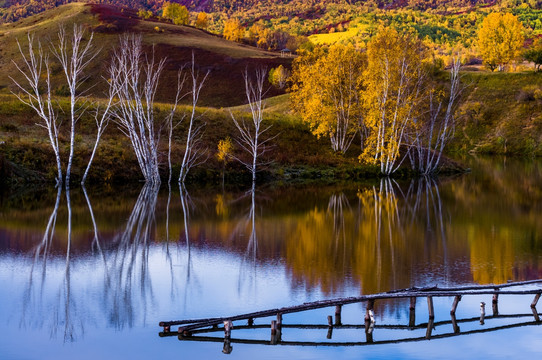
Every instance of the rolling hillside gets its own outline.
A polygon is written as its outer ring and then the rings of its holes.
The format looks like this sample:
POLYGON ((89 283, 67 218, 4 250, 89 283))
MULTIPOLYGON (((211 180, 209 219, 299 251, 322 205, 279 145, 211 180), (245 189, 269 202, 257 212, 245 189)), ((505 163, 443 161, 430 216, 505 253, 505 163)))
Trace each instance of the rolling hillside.
MULTIPOLYGON (((159 93, 159 100, 167 102, 173 94, 177 71, 191 60, 192 51, 201 71, 211 70, 210 76, 202 91, 201 105, 221 107, 243 104, 245 100, 242 72, 247 68, 262 66, 270 68, 282 64, 288 66, 292 59, 282 58, 276 53, 266 51, 253 47, 228 41, 204 31, 186 26, 179 26, 155 20, 140 20, 135 12, 109 5, 71 3, 19 21, 12 24, 0 25, 0 93, 8 93, 13 86, 8 74, 17 74, 13 61, 20 62, 21 58, 15 41, 20 40, 24 50, 27 42, 26 37, 28 33, 33 33, 46 43, 51 39, 55 39, 59 24, 69 25, 75 23, 82 24, 95 34, 95 44, 101 47, 101 52, 89 71, 92 77, 89 83, 95 96, 100 96, 103 82, 101 75, 105 75, 104 69, 108 62, 110 52, 117 42, 118 35, 125 32, 135 32, 143 35, 143 40, 150 55, 154 44, 154 53, 157 58, 167 57, 166 70, 162 77, 159 93)), ((267 96, 279 95, 279 91, 271 89, 267 96)), ((58 73, 58 69, 53 69, 53 74, 58 73)))

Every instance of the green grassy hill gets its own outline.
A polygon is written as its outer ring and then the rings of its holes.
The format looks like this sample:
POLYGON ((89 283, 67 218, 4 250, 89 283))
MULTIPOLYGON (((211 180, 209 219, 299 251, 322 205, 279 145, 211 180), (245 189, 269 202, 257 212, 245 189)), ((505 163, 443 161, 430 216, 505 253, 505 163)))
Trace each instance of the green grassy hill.
POLYGON ((527 71, 519 73, 466 72, 463 76, 463 83, 467 86, 463 95, 463 103, 457 111, 458 124, 455 134, 455 139, 447 151, 454 152, 464 152, 536 156, 542 156, 542 73, 527 71))
MULTIPOLYGON (((96 45, 101 47, 101 52, 89 71, 92 76, 88 84, 95 96, 100 96, 103 82, 100 76, 105 74, 104 70, 108 62, 111 50, 116 45, 119 33, 133 32, 142 34, 147 53, 151 53, 153 45, 156 58, 167 57, 166 70, 162 77, 158 98, 162 101, 169 101, 174 94, 177 71, 190 61, 193 51, 198 67, 203 71, 211 70, 209 79, 205 85, 201 95, 202 105, 221 107, 241 104, 245 102, 242 72, 247 68, 262 66, 269 68, 282 64, 290 67, 291 59, 281 57, 276 53, 266 51, 253 47, 225 40, 220 37, 201 30, 186 26, 179 26, 156 20, 142 20, 138 18, 136 12, 107 5, 72 3, 24 19, 12 24, 0 24, 0 92, 7 93, 13 88, 9 75, 19 78, 13 62, 20 63, 21 58, 15 41, 19 40, 24 49, 27 43, 26 37, 29 32, 34 34, 45 43, 56 38, 59 24, 63 24, 68 27, 74 23, 83 24, 88 31, 94 32, 96 45)), ((282 93, 274 88, 267 95, 272 96, 282 93)), ((59 75, 59 68, 53 68, 53 74, 59 75)))

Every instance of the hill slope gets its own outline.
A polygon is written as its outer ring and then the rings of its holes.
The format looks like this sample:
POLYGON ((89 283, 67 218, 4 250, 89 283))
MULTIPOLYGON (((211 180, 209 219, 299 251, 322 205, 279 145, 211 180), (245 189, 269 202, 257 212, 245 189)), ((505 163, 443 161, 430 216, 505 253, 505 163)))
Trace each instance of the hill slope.
MULTIPOLYGON (((92 76, 88 85, 99 85, 93 87, 93 93, 99 96, 103 87, 101 77, 109 60, 111 50, 117 42, 118 35, 125 32, 141 33, 149 55, 154 45, 154 53, 157 58, 167 57, 166 70, 162 77, 158 98, 161 102, 170 100, 175 84, 177 71, 190 61, 193 52, 200 71, 211 71, 209 79, 205 85, 201 95, 202 105, 221 107, 241 104, 245 102, 244 87, 242 72, 247 68, 262 66, 270 68, 281 64, 289 66, 291 59, 282 58, 277 54, 249 46, 224 40, 219 37, 198 29, 150 20, 139 20, 135 12, 108 5, 71 3, 19 21, 15 23, 0 25, 0 91, 6 93, 13 85, 7 74, 18 75, 12 61, 20 63, 21 58, 15 41, 20 40, 24 50, 26 43, 26 33, 34 33, 46 43, 50 39, 55 39, 59 24, 69 25, 75 23, 82 24, 95 34, 95 44, 103 48, 89 71, 92 76)), ((273 88, 267 95, 272 96, 281 93, 273 88)), ((60 81, 55 85, 60 87, 60 81)))

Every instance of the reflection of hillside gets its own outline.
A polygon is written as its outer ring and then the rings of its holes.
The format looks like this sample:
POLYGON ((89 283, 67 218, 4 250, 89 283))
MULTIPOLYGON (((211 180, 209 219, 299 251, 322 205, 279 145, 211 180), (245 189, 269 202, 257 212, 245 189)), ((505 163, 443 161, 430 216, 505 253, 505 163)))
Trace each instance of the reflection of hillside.
POLYGON ((542 164, 538 161, 501 158, 501 160, 479 158, 473 160, 472 166, 476 174, 458 179, 444 196, 448 198, 447 202, 454 213, 454 232, 450 237, 450 242, 459 243, 468 242, 472 276, 474 281, 480 283, 501 283, 510 280, 523 280, 541 277, 542 273, 538 257, 542 250, 542 223, 539 219, 542 211, 542 164))

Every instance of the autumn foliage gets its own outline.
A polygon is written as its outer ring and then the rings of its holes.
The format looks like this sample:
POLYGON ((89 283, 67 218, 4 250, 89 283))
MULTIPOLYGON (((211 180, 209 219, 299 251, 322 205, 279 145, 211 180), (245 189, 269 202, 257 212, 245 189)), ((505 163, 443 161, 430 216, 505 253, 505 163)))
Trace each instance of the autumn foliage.
POLYGON ((441 153, 451 134, 450 130, 453 126, 453 109, 461 89, 457 75, 460 64, 456 56, 451 75, 451 84, 448 101, 443 101, 445 91, 435 89, 429 80, 429 54, 423 43, 410 33, 402 33, 390 28, 381 28, 369 43, 366 52, 355 49, 352 45, 335 45, 327 49, 320 47, 313 52, 304 54, 295 60, 292 79, 291 98, 294 107, 310 127, 313 135, 329 137, 334 151, 345 153, 358 133, 361 143, 360 161, 378 165, 382 174, 389 175, 395 172, 408 157, 414 170, 425 174, 436 170, 440 157, 431 155, 441 153), (421 157, 430 159, 421 161, 421 157))
POLYGON ((363 86, 363 73, 366 62, 365 55, 358 51, 353 46, 335 45, 326 50, 321 48, 312 53, 307 53, 294 61, 294 67, 292 91, 291 97, 293 106, 301 115, 304 121, 308 124, 315 135, 329 137, 334 151, 343 152, 347 151, 363 122, 362 94, 363 86))
POLYGON ((524 41, 523 28, 517 17, 511 14, 490 13, 483 21, 480 29, 478 33, 478 44, 480 53, 487 67, 493 71, 496 69, 503 70, 505 66, 518 57, 524 41))

